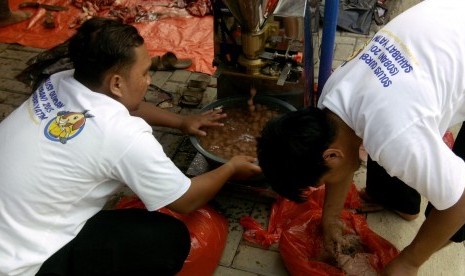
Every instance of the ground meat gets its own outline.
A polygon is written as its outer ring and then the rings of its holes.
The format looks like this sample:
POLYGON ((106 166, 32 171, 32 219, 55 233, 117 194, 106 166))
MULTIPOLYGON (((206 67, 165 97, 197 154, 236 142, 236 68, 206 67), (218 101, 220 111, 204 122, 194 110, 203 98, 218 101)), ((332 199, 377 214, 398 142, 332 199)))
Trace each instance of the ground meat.
POLYGON ((196 16, 204 16, 210 14, 212 14, 212 5, 210 0, 186 0, 186 9, 191 15, 196 16))
POLYGON ((348 245, 343 248, 341 253, 337 256, 336 260, 337 266, 343 270, 348 276, 376 276, 377 273, 370 263, 369 259, 372 254, 366 253, 362 243, 359 237, 355 235, 345 235, 344 238, 348 244, 348 245))
POLYGON ((268 121, 270 119, 280 114, 279 112, 261 104, 255 104, 256 108, 254 112, 250 112, 248 107, 235 107, 225 108, 224 110, 228 116, 223 123, 224 123, 224 127, 212 128, 208 130, 208 135, 199 138, 200 145, 206 150, 226 160, 228 160, 235 155, 247 155, 256 157, 256 140, 264 126, 268 121))

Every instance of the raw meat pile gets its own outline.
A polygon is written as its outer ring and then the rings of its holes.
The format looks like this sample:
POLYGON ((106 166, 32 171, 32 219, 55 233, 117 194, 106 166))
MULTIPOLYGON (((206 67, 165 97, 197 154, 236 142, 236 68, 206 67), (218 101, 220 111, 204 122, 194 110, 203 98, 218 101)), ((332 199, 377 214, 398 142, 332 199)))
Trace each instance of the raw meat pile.
POLYGON ((128 24, 134 23, 154 21, 166 17, 181 16, 184 14, 174 11, 164 12, 160 12, 160 8, 171 8, 184 9, 190 15, 199 17, 212 14, 212 5, 210 0, 170 0, 148 1, 137 1, 140 3, 131 3, 132 1, 112 0, 73 0, 72 4, 82 10, 82 14, 72 22, 69 27, 71 28, 75 28, 79 26, 88 19, 95 16, 104 16, 117 18, 128 24))

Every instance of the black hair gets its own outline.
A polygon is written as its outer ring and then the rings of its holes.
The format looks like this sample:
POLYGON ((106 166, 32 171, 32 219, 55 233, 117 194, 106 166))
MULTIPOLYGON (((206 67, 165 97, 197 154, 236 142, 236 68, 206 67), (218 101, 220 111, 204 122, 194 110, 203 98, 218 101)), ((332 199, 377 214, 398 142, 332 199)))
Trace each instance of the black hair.
POLYGON ((69 55, 75 69, 74 77, 78 80, 89 85, 97 86, 101 84, 106 72, 113 69, 117 72, 128 69, 130 65, 135 62, 135 48, 143 44, 144 40, 135 27, 113 19, 94 17, 84 22, 79 28, 74 36, 70 39, 69 46, 69 55))
POLYGON ((280 195, 290 200, 298 202, 303 202, 306 198, 301 192, 310 186, 316 186, 319 182, 321 178, 329 169, 323 158, 323 153, 335 139, 336 135, 335 128, 328 117, 325 111, 314 107, 311 107, 287 113, 269 121, 263 129, 260 137, 257 138, 257 153, 259 165, 262 169, 267 182, 271 185, 272 189, 280 195))

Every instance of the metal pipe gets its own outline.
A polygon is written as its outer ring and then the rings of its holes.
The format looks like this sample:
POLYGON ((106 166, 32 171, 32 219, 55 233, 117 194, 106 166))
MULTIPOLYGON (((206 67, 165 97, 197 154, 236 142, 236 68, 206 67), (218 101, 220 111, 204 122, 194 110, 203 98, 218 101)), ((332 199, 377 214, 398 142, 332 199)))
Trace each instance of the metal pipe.
MULTIPOLYGON (((313 42, 312 31, 314 28, 313 24, 315 23, 315 20, 312 20, 312 12, 309 0, 305 6, 306 10, 304 20, 304 25, 307 28, 304 28, 304 58, 303 62, 304 70, 304 76, 305 82, 304 87, 307 94, 304 97, 304 106, 313 106, 315 101, 314 84, 314 57, 313 55, 314 51, 313 46, 314 46, 313 42)), ((316 8, 315 13, 318 12, 316 8)))
POLYGON ((320 64, 318 80, 317 97, 319 98, 324 85, 331 73, 332 69, 332 65, 334 49, 335 39, 335 34, 337 25, 337 21, 339 5, 339 0, 325 0, 324 14, 323 27, 321 49, 320 64))

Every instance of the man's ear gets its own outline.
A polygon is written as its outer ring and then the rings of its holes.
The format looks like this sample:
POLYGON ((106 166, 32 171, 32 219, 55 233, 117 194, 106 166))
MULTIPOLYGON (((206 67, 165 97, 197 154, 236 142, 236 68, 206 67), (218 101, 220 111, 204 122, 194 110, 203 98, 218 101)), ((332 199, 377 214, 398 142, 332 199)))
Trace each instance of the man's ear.
POLYGON ((323 152, 323 158, 326 163, 332 167, 338 164, 343 160, 344 156, 343 152, 339 149, 331 148, 327 149, 323 152))
POLYGON ((122 89, 124 84, 124 79, 118 74, 111 74, 111 76, 109 78, 109 85, 111 94, 119 98, 122 97, 123 97, 123 93, 122 89))

